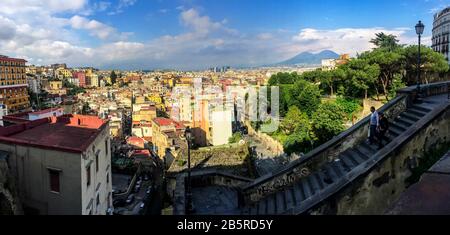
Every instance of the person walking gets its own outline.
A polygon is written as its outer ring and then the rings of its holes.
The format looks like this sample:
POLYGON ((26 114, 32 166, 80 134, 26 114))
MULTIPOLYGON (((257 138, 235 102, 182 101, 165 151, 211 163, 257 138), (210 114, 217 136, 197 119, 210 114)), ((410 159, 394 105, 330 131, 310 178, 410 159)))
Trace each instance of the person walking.
POLYGON ((379 113, 379 121, 378 134, 379 148, 377 149, 381 149, 384 147, 383 142, 383 140, 386 140, 388 143, 389 139, 386 136, 386 134, 389 128, 389 122, 387 118, 385 117, 384 113, 379 113))
POLYGON ((371 107, 371 113, 372 113, 370 117, 369 137, 369 142, 370 144, 374 144, 376 140, 376 133, 379 126, 379 117, 378 113, 375 108, 376 107, 371 107))

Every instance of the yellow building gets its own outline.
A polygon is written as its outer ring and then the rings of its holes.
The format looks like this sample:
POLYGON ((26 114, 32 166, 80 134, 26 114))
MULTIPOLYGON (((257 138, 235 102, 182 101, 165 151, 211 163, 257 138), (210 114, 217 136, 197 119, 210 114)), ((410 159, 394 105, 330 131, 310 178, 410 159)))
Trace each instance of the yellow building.
POLYGON ((154 152, 157 153, 162 160, 166 154, 166 150, 172 148, 179 148, 180 141, 181 137, 186 127, 182 124, 173 120, 164 118, 155 118, 152 122, 152 132, 153 138, 152 136, 153 147, 154 152))
POLYGON ((138 111, 134 111, 132 115, 132 121, 135 122, 146 123, 144 122, 150 123, 153 119, 157 117, 157 115, 156 108, 153 106, 149 106, 151 107, 143 107, 139 110, 138 111))
POLYGON ((63 89, 63 85, 62 81, 56 80, 58 81, 49 81, 49 89, 47 89, 47 90, 49 94, 58 95, 66 95, 67 93, 67 91, 64 87, 63 89))
POLYGON ((162 98, 159 94, 151 93, 152 94, 148 94, 147 99, 151 102, 156 103, 154 104, 158 105, 162 104, 162 98))
POLYGON ((49 82, 50 88, 51 90, 55 90, 62 89, 63 85, 62 87, 62 81, 51 81, 49 82))
POLYGON ((58 69, 57 70, 57 74, 63 77, 64 78, 71 78, 72 76, 72 72, 68 69, 60 68, 58 69))
POLYGON ((6 105, 9 113, 13 113, 30 110, 30 103, 27 88, 26 74, 25 67, 26 60, 20 59, 11 58, 4 56, 0 56, 0 104, 6 105))

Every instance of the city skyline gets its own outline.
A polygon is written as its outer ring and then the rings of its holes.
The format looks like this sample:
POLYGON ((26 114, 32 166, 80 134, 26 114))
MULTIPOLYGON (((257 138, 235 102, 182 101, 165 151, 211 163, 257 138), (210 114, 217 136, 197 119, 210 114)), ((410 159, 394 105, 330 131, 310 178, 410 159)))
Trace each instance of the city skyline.
POLYGON ((76 0, 69 3, 55 0, 37 1, 26 0, 14 1, 5 0, 0 3, 0 26, 4 29, 0 34, 0 54, 5 54, 26 59, 30 64, 43 65, 54 63, 66 63, 70 66, 92 66, 104 69, 170 69, 191 70, 204 69, 216 66, 255 66, 279 62, 302 52, 317 52, 323 50, 332 50, 338 53, 349 53, 353 55, 371 48, 370 40, 378 31, 396 35, 402 44, 416 44, 414 26, 418 19, 425 23, 424 44, 430 46, 433 14, 448 5, 449 1, 438 0, 404 1, 365 1, 361 2, 347 1, 336 3, 332 1, 311 2, 307 1, 217 1, 212 2, 191 0, 168 1, 156 0, 152 1, 126 0, 108 1, 76 0), (376 16, 381 10, 384 14, 382 19, 376 16))

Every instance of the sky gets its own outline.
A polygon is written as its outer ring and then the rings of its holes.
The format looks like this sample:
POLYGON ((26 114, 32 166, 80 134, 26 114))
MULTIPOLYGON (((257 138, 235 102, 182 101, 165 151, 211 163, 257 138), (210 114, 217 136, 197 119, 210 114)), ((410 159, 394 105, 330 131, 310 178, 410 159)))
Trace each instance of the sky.
POLYGON ((402 44, 414 44, 418 41, 413 28, 419 19, 425 23, 424 43, 430 46, 433 16, 436 12, 450 5, 450 0, 315 0, 113 0, 0 0, 0 54, 23 58, 36 65, 46 65, 54 63, 67 63, 70 67, 89 66, 104 69, 138 70, 143 69, 171 69, 190 70, 205 69, 216 66, 256 66, 280 62, 303 52, 318 52, 322 50, 332 50, 338 53, 348 53, 352 55, 373 48, 369 41, 378 31, 396 35, 402 44))

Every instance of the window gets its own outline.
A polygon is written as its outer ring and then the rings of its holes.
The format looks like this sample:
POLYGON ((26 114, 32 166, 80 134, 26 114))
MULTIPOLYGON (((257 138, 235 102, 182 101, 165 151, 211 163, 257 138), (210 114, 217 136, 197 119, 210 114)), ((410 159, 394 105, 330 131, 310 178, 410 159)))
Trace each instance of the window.
POLYGON ((100 194, 97 194, 96 203, 97 207, 100 203, 100 199, 98 198, 100 198, 99 195, 100 194))
POLYGON ((96 172, 98 172, 99 168, 99 157, 97 153, 95 157, 96 165, 96 172))
POLYGON ((56 192, 59 193, 60 191, 60 175, 59 177, 60 172, 56 170, 49 170, 50 182, 50 189, 52 192, 56 192))
POLYGON ((108 139, 106 139, 105 142, 105 150, 107 156, 108 154, 108 139))
POLYGON ((91 182, 91 170, 89 165, 86 169, 87 186, 90 186, 91 182))
POLYGON ((109 183, 109 173, 107 173, 107 183, 109 183))

